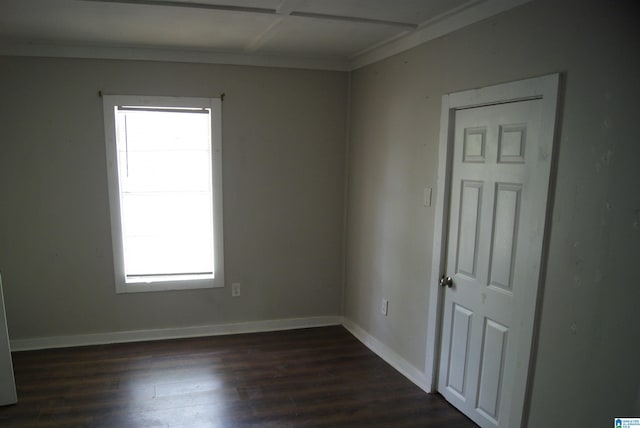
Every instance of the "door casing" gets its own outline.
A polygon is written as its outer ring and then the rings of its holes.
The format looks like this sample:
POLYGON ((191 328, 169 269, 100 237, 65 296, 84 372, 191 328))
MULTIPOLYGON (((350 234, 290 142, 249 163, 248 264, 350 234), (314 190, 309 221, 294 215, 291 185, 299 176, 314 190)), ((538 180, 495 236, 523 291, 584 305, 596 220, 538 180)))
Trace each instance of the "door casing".
POLYGON ((529 356, 527 369, 523 375, 517 378, 510 414, 512 426, 526 426, 528 408, 526 404, 529 400, 533 368, 535 361, 535 346, 537 339, 537 331, 545 269, 553 191, 555 182, 554 177, 556 153, 557 149, 556 139, 558 117, 559 91, 562 76, 557 73, 548 75, 444 95, 442 99, 438 169, 432 259, 432 271, 430 280, 426 345, 425 370, 426 385, 433 391, 437 391, 437 378, 439 362, 444 293, 439 284, 440 277, 445 274, 452 160, 456 110, 534 99, 542 100, 542 110, 540 138, 548 144, 551 160, 548 165, 549 184, 543 237, 538 270, 538 287, 531 310, 522 314, 524 322, 523 331, 531 336, 531 341, 524 351, 529 356))

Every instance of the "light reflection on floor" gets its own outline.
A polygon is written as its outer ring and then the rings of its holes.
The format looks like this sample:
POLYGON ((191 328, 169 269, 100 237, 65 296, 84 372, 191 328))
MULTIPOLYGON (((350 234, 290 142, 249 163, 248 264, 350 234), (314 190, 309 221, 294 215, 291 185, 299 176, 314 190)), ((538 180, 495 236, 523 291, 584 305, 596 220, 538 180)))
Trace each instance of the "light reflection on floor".
POLYGON ((127 404, 130 414, 129 426, 133 428, 144 427, 208 427, 229 426, 225 423, 227 414, 226 410, 234 398, 239 399, 238 393, 231 383, 228 375, 217 373, 213 369, 201 368, 171 369, 161 372, 156 369, 152 372, 129 377, 125 380, 126 384, 122 385, 122 390, 127 392, 127 404))

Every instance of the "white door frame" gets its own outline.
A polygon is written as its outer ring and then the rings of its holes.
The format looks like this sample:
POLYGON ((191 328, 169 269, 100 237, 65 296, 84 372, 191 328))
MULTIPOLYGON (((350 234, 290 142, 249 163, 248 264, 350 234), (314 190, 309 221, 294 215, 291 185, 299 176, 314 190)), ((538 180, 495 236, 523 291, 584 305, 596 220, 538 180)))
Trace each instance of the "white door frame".
POLYGON ((7 326, 2 285, 2 279, 0 275, 0 378, 2 378, 2 383, 0 383, 0 406, 17 403, 17 397, 9 338, 7 326))
MULTIPOLYGON (((439 285, 439 279, 445 273, 451 174, 456 110, 534 99, 542 100, 542 111, 540 135, 541 143, 548 148, 543 155, 552 156, 549 165, 549 189, 553 189, 554 178, 551 173, 555 164, 557 107, 560 81, 559 73, 545 76, 444 95, 442 99, 437 185, 432 260, 432 271, 430 280, 426 345, 425 370, 426 385, 433 391, 437 391, 437 380, 440 349, 440 336, 442 324, 444 292, 439 285)), ((533 297, 536 301, 529 313, 523 313, 524 324, 523 331, 531 332, 532 341, 526 350, 525 361, 529 360, 528 370, 524 377, 516 377, 516 384, 520 386, 514 394, 511 414, 521 421, 517 426, 525 424, 525 400, 530 393, 531 379, 529 375, 535 359, 533 346, 537 336, 537 316, 545 265, 552 191, 547 193, 547 204, 544 233, 538 276, 538 293, 533 297)))

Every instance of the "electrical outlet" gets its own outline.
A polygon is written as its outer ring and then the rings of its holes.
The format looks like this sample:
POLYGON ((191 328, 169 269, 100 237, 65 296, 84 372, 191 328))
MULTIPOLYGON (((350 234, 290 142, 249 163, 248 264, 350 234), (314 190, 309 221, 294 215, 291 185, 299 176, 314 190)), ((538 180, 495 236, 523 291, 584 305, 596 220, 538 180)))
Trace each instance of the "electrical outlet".
POLYGON ((381 310, 382 315, 387 316, 388 314, 388 300, 386 299, 382 299, 380 310, 381 310))
POLYGON ((232 293, 232 297, 239 297, 241 294, 241 284, 239 283, 232 283, 232 287, 231 291, 232 293))

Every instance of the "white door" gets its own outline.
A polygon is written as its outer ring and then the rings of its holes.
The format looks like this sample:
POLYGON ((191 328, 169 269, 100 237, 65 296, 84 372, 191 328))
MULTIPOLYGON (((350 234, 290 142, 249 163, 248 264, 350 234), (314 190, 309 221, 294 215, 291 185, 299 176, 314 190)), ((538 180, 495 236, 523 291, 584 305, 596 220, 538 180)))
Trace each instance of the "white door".
POLYGON ((9 344, 8 333, 6 325, 6 319, 4 305, 4 300, 2 292, 2 281, 0 276, 0 405, 15 404, 17 400, 12 361, 9 344))
POLYGON ((544 231, 551 153, 549 144, 540 142, 543 100, 535 99, 457 110, 454 114, 452 167, 445 276, 450 276, 452 281, 443 280, 444 298, 438 380, 438 391, 450 402, 482 427, 515 427, 520 425, 531 347, 533 318, 538 287, 542 244, 544 231))

